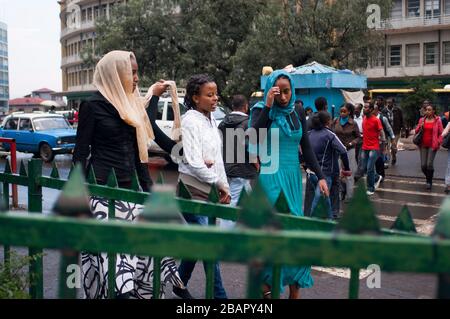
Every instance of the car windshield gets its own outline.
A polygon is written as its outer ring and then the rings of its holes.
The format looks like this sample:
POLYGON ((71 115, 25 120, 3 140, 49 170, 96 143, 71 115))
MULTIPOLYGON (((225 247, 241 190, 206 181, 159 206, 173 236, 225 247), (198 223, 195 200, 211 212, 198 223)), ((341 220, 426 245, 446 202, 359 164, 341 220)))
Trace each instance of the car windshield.
POLYGON ((50 118, 44 118, 34 119, 33 124, 34 122, 34 127, 36 131, 52 130, 61 129, 69 129, 71 128, 69 124, 67 123, 66 119, 62 118, 52 117, 48 117, 50 118))

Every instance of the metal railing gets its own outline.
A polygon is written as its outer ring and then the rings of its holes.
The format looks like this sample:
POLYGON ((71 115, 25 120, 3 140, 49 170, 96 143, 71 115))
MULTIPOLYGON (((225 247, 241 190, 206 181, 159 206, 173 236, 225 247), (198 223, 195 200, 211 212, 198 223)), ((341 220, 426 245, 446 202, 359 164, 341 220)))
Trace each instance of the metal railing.
MULTIPOLYGON (((346 267, 351 269, 349 298, 358 298, 359 270, 376 263, 384 271, 396 271, 426 273, 435 273, 439 275, 439 298, 450 298, 450 239, 450 204, 450 200, 444 204, 433 237, 428 237, 416 234, 411 216, 405 207, 392 227, 398 230, 380 229, 373 207, 367 197, 363 186, 358 188, 343 217, 339 223, 313 218, 291 216, 285 196, 282 192, 274 208, 270 205, 260 187, 256 186, 250 197, 243 191, 238 209, 218 204, 218 191, 213 187, 207 203, 190 199, 190 193, 184 185, 180 184, 179 198, 175 198, 173 190, 156 190, 151 194, 139 192, 137 174, 133 175, 132 190, 120 189, 113 170, 106 185, 96 185, 94 172, 90 171, 85 183, 80 167, 71 170, 69 181, 61 179, 54 163, 50 176, 42 176, 42 161, 30 160, 27 170, 22 161, 19 174, 12 173, 8 163, 0 178, 4 186, 13 183, 28 187, 28 208, 31 213, 42 213, 42 187, 63 190, 57 203, 60 216, 44 216, 37 214, 22 215, 10 213, 0 214, 0 243, 4 245, 6 263, 11 246, 30 247, 29 256, 41 254, 43 248, 63 250, 60 282, 66 283, 66 265, 78 263, 77 252, 86 251, 93 253, 105 252, 109 254, 110 269, 114 269, 116 252, 154 257, 155 269, 159 269, 161 259, 166 256, 177 258, 207 261, 206 298, 213 298, 214 261, 223 261, 247 264, 249 269, 247 298, 260 298, 261 270, 265 264, 273 267, 273 278, 272 293, 274 298, 280 298, 279 284, 281 267, 287 265, 315 265, 327 267, 346 267), (72 190, 84 190, 91 195, 105 197, 109 202, 110 216, 114 216, 115 200, 145 204, 142 215, 145 221, 137 224, 117 221, 101 221, 79 218, 84 209, 74 206, 72 190), (223 230, 218 228, 168 224, 162 223, 172 218, 179 211, 211 217, 211 224, 215 224, 214 218, 237 220, 241 226, 232 230, 223 230)), ((33 298, 43 298, 43 258, 38 258, 30 264, 30 272, 36 280, 31 282, 30 291, 33 298)), ((62 284, 59 293, 61 298, 75 297, 75 291, 62 284)), ((316 217, 327 216, 323 201, 314 213, 316 217)), ((154 291, 159 291, 161 283, 159 276, 154 275, 154 291)), ((114 298, 114 285, 109 285, 109 297, 114 298)), ((109 272, 110 282, 114 282, 114 272, 109 272)))

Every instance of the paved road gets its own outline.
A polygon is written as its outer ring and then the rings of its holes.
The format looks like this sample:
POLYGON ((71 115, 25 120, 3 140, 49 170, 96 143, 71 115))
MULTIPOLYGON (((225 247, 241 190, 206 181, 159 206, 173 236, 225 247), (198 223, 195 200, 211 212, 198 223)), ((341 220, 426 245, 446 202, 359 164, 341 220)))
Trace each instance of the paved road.
MULTIPOLYGON (((387 169, 387 177, 381 187, 372 198, 379 218, 383 227, 390 227, 404 204, 408 204, 419 232, 429 233, 433 230, 439 208, 445 197, 443 190, 443 177, 445 173, 448 152, 440 151, 436 158, 436 175, 438 179, 432 191, 426 191, 423 179, 421 175, 418 153, 414 151, 403 151, 399 153, 397 166, 387 169)), ((365 280, 361 279, 360 286, 361 298, 434 298, 436 289, 436 277, 432 275, 402 274, 392 274, 382 273, 382 288, 370 290, 365 284, 365 280)), ((325 269, 314 267, 312 272, 316 283, 312 289, 306 289, 302 291, 304 298, 347 298, 349 272, 344 269, 325 269)), ((242 298, 245 294, 245 284, 247 273, 245 266, 232 264, 221 264, 224 284, 230 298, 242 298)), ((59 266, 58 253, 54 251, 46 251, 44 279, 46 298, 56 298, 57 275, 59 266)), ((199 262, 189 285, 191 292, 195 297, 200 298, 204 297, 204 279, 203 268, 199 262)), ((159 165, 163 162, 158 159, 153 159, 151 175, 156 179, 161 170, 166 183, 174 184, 177 179, 177 172, 159 165)), ((44 189, 44 213, 49 213, 58 195, 57 191, 44 189)), ((69 171, 71 160, 70 156, 65 155, 55 157, 62 177, 66 177, 69 171)), ((26 189, 19 187, 19 202, 25 210, 27 200, 26 189)), ((44 165, 44 174, 50 174, 51 165, 44 165)), ((20 154, 19 159, 30 159, 30 155, 20 154)), ((0 171, 4 166, 4 161, 0 161, 0 171)), ((3 252, 4 251, 0 250, 0 260, 3 252)), ((360 276, 368 275, 363 272, 360 276)), ((167 297, 172 298, 171 292, 167 297)))

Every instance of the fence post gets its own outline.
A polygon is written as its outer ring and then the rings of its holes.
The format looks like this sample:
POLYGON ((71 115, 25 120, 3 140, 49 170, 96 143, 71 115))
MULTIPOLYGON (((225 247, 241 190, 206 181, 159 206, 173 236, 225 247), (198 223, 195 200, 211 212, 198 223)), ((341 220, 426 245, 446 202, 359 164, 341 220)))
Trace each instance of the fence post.
MULTIPOLYGON (((65 184, 61 194, 55 204, 53 211, 58 215, 75 218, 91 218, 92 216, 90 209, 88 197, 88 193, 84 185, 85 183, 81 167, 77 166, 67 183, 65 184)), ((69 249, 61 250, 61 259, 59 277, 59 298, 66 299, 76 299, 76 287, 81 281, 81 275, 78 271, 79 259, 79 252, 69 249), (70 283, 67 274, 70 265, 77 265, 74 269, 73 280, 76 282, 70 283)))
POLYGON ((351 270, 349 289, 349 299, 358 299, 359 293, 359 273, 360 273, 359 269, 353 268, 351 270))
MULTIPOLYGON (((29 161, 28 178, 29 178, 28 191, 28 209, 30 213, 42 213, 42 187, 38 184, 38 180, 42 175, 42 161, 37 159, 33 159, 29 161)), ((31 263, 29 271, 30 279, 30 293, 33 299, 43 299, 43 262, 42 249, 36 249, 29 246, 29 256, 31 257, 36 256, 31 263)))
MULTIPOLYGON (((16 144, 15 140, 13 140, 10 145, 11 159, 11 166, 13 174, 17 173, 17 159, 16 144)), ((14 208, 18 208, 18 189, 17 185, 13 184, 12 185, 12 207, 14 208)))
MULTIPOLYGON (((438 221, 437 222, 435 230, 433 235, 439 239, 450 239, 450 197, 444 203, 441 209, 438 221)), ((438 276, 438 299, 450 299, 450 273, 440 273, 438 276)), ((440 255, 436 258, 446 258, 440 255)), ((447 259, 449 258, 447 255, 447 259)))
MULTIPOLYGON (((10 193, 9 188, 9 184, 7 183, 3 183, 3 203, 5 211, 8 211, 9 209, 9 195, 10 193)), ((6 245, 4 245, 4 263, 6 267, 10 262, 10 256, 11 251, 10 246, 6 245)), ((8 160, 6 163, 7 163, 8 166, 8 160)), ((10 268, 5 268, 8 269, 10 268)))

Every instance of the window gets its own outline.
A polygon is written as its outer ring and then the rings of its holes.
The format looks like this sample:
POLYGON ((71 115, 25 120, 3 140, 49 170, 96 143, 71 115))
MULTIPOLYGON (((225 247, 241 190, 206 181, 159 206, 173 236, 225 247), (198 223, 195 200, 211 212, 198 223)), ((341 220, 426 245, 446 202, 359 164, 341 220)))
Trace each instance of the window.
POLYGON ((446 64, 450 64, 450 42, 443 42, 443 63, 446 64))
POLYGON ((12 118, 7 121, 5 125, 5 129, 10 130, 17 130, 17 120, 16 118, 12 118))
POLYGON ((408 44, 410 45, 406 45, 406 66, 419 66, 420 64, 420 44, 408 44))
POLYGON ((156 120, 162 120, 164 107, 164 102, 158 102, 158 107, 156 120))
POLYGON ((371 59, 371 66, 374 67, 384 67, 385 63, 385 49, 383 48, 381 48, 378 52, 376 56, 371 59))
POLYGON ((425 17, 428 18, 434 18, 439 16, 441 12, 440 8, 440 1, 442 0, 425 0, 425 17))
POLYGON ((419 17, 420 15, 420 0, 408 0, 407 3, 407 16, 410 17, 419 17))
POLYGON ((395 19, 398 18, 402 18, 402 0, 395 0, 391 1, 393 2, 391 13, 391 18, 395 19))
POLYGON ((400 45, 393 45, 395 46, 390 46, 390 66, 401 66, 401 52, 402 46, 400 45))
POLYGON ((19 130, 28 131, 33 127, 31 127, 31 123, 30 119, 21 119, 20 121, 19 130))
POLYGON ((450 0, 444 0, 444 14, 446 15, 450 15, 450 0))
POLYGON ((424 46, 424 64, 427 65, 432 65, 437 64, 438 52, 438 43, 425 43, 424 46))

